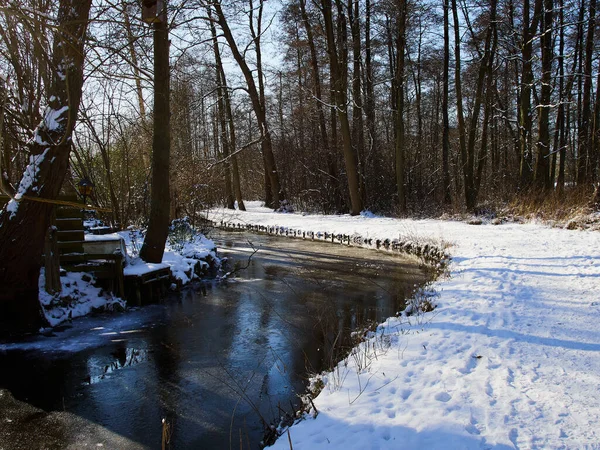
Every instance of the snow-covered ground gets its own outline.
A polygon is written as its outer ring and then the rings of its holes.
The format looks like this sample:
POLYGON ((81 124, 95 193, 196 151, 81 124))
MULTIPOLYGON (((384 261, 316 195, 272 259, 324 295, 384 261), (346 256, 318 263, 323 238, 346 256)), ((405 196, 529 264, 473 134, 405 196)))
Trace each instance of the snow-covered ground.
POLYGON ((318 411, 316 419, 309 417, 291 427, 273 448, 289 450, 289 437, 295 449, 365 449, 600 448, 600 251, 600 233, 551 228, 536 224, 470 225, 464 223, 433 220, 404 220, 363 216, 328 216, 274 213, 255 202, 247 202, 248 212, 211 210, 211 220, 287 227, 309 231, 323 231, 381 239, 407 238, 450 242, 450 275, 435 282, 437 308, 431 313, 409 318, 391 318, 379 327, 368 348, 364 345, 323 379, 326 385, 314 402, 318 411))
POLYGON ((102 289, 94 286, 93 278, 85 273, 69 272, 60 277, 62 290, 59 294, 51 295, 45 291, 45 273, 42 267, 39 280, 39 299, 46 318, 50 326, 54 327, 66 321, 87 315, 96 310, 108 311, 123 310, 126 306, 125 301, 102 289))
POLYGON ((167 241, 161 264, 146 263, 137 256, 143 244, 144 237, 139 231, 123 231, 118 233, 124 240, 128 256, 128 263, 124 270, 124 275, 140 275, 156 269, 169 267, 173 277, 183 285, 187 284, 197 276, 194 273, 194 266, 200 261, 201 266, 208 267, 206 260, 210 258, 217 261, 216 252, 216 247, 213 241, 200 234, 196 234, 192 236, 188 236, 185 240, 178 242, 167 241))

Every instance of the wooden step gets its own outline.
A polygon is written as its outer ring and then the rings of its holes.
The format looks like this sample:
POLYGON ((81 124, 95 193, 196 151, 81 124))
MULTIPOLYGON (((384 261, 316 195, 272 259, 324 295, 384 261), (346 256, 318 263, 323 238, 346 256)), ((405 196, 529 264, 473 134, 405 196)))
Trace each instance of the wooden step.
POLYGON ((84 251, 83 245, 85 241, 79 240, 75 241, 64 241, 58 243, 59 250, 61 255, 67 253, 83 253, 84 251))
POLYGON ((56 218, 56 225, 59 231, 79 230, 83 230, 83 220, 80 218, 56 218))
POLYGON ((94 275, 98 279, 111 279, 115 277, 115 261, 103 261, 99 262, 71 265, 64 266, 61 261, 61 267, 66 268, 69 272, 90 273, 94 275))
POLYGON ((60 255, 60 262, 61 266, 68 266, 87 262, 88 260, 87 255, 82 252, 78 253, 68 253, 60 255))
POLYGON ((57 232, 58 242, 77 241, 85 241, 84 234, 84 230, 63 230, 57 232))
MULTIPOLYGON (((83 210, 79 208, 71 207, 65 207, 61 206, 61 207, 56 208, 56 218, 72 218, 83 219, 83 210)), ((82 206, 83 208, 83 203, 82 206)))
MULTIPOLYGON (((60 256, 61 265, 68 264, 75 264, 83 262, 106 261, 113 261, 119 256, 112 254, 98 254, 78 252, 64 254, 60 256)), ((124 258, 121 254, 120 259, 124 258)))

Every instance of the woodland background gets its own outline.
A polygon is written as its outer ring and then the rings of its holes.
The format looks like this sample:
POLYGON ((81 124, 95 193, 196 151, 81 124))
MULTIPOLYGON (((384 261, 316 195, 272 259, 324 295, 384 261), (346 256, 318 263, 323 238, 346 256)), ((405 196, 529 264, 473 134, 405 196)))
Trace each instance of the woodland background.
MULTIPOLYGON (((398 215, 430 215, 467 209, 475 212, 495 204, 524 201, 591 199, 600 160, 600 85, 597 0, 452 0, 436 2, 425 0, 357 0, 223 1, 171 0, 168 4, 171 116, 171 219, 186 216, 194 219, 203 208, 219 204, 233 207, 235 199, 261 199, 274 208, 357 213, 364 209, 398 215)), ((95 183, 94 202, 114 210, 108 219, 119 228, 148 220, 151 182, 153 54, 152 26, 143 22, 139 1, 93 1, 85 39, 84 88, 70 159, 73 183, 86 175, 95 183)), ((53 72, 52 47, 59 2, 47 0, 8 0, 0 9, 0 87, 3 185, 17 185, 28 162, 35 128, 41 121, 53 72)))

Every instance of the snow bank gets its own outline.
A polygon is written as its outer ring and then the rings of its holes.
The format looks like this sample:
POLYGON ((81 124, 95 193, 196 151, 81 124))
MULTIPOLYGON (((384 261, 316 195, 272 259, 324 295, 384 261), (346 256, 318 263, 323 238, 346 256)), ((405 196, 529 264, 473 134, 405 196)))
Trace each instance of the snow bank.
MULTIPOLYGON (((158 269, 169 268, 173 276, 182 286, 197 277, 193 269, 198 263, 203 269, 208 267, 206 260, 213 258, 218 261, 214 242, 199 234, 194 236, 183 244, 178 249, 174 249, 168 243, 163 258, 163 262, 158 264, 146 263, 137 256, 143 242, 143 235, 138 231, 125 231, 106 235, 85 235, 86 243, 100 244, 104 242, 116 242, 120 248, 122 239, 125 246, 127 263, 124 269, 124 275, 141 275, 158 269)), ((93 277, 88 274, 69 272, 61 276, 62 292, 53 296, 45 292, 45 277, 43 267, 39 279, 39 298, 48 323, 53 327, 73 318, 84 316, 96 310, 104 310, 123 309, 126 305, 125 301, 95 286, 93 277)))
POLYGON ((68 272, 65 275, 60 277, 62 288, 61 294, 51 295, 45 291, 45 275, 43 267, 39 279, 39 299, 46 318, 49 324, 53 327, 73 318, 84 316, 95 310, 121 310, 125 308, 125 301, 93 285, 94 279, 89 274, 68 272))
MULTIPOLYGON (((404 448, 408 449, 501 448, 600 448, 600 352, 600 233, 554 229, 535 224, 474 225, 436 220, 404 220, 364 216, 324 216, 293 214, 276 214, 254 202, 246 202, 248 212, 211 210, 210 220, 321 231, 383 239, 393 237, 430 238, 451 243, 450 277, 438 280, 434 286, 438 294, 434 312, 407 318, 391 318, 380 326, 376 334, 323 379, 324 387, 314 402, 319 413, 315 420, 310 416, 288 429, 294 449, 404 448)), ((273 447, 289 450, 287 433, 273 447)))
POLYGON ((125 231, 116 233, 124 239, 127 252, 129 256, 127 265, 124 270, 124 275, 140 275, 161 268, 170 268, 172 276, 180 283, 184 286, 198 276, 194 272, 194 267, 199 263, 203 268, 208 266, 206 260, 211 259, 218 261, 216 254, 216 247, 213 241, 200 234, 196 234, 186 241, 178 243, 176 246, 167 242, 161 264, 146 263, 137 256, 142 246, 144 237, 139 231, 125 231))

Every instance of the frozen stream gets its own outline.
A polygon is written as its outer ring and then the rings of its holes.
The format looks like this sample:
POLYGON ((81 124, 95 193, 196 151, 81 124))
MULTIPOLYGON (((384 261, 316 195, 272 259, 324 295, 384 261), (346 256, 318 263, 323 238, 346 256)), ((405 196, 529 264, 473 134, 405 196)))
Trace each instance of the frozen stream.
POLYGON ((0 398, 0 448, 63 448, 102 444, 106 448, 161 448, 161 420, 165 417, 171 428, 171 448, 220 449, 231 448, 258 448, 263 432, 262 418, 268 423, 298 403, 297 394, 304 391, 307 374, 323 370, 334 356, 329 350, 338 333, 347 338, 351 330, 369 321, 380 321, 396 313, 416 286, 428 281, 428 275, 411 260, 372 251, 331 244, 240 233, 224 233, 212 236, 221 254, 245 267, 249 255, 257 248, 247 269, 238 271, 236 278, 224 284, 208 284, 191 288, 161 304, 110 316, 83 318, 65 329, 17 343, 0 343, 0 388, 7 390, 0 398), (8 390, 16 400, 9 400, 8 390))

